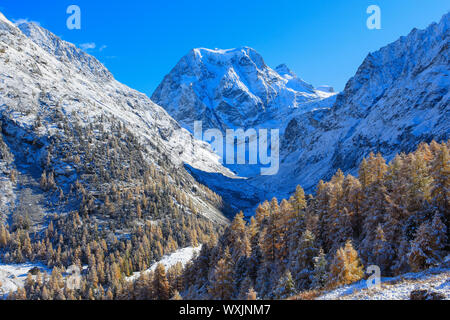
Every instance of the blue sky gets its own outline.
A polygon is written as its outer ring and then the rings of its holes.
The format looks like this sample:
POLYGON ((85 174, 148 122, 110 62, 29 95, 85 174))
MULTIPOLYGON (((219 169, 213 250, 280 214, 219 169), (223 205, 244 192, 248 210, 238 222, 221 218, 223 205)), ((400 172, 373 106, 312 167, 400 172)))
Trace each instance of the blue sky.
POLYGON ((326 84, 334 86, 337 90, 341 90, 369 52, 374 51, 408 33, 415 27, 424 28, 434 21, 438 21, 450 8, 449 0, 290 0, 182 0, 130 0, 126 1, 104 0, 57 0, 0 0, 0 10, 11 20, 24 19, 37 22, 65 40, 77 44, 95 43, 95 48, 87 50, 107 66, 118 80, 140 91, 151 94, 163 78, 190 49, 198 47, 217 48, 253 47, 263 56, 267 64, 273 68, 284 62, 302 78, 316 86, 326 84), (66 21, 69 16, 66 12, 67 6, 77 4, 81 8, 82 30, 67 30, 66 21), (382 30, 370 30, 366 27, 367 7, 374 4, 381 8, 382 30))

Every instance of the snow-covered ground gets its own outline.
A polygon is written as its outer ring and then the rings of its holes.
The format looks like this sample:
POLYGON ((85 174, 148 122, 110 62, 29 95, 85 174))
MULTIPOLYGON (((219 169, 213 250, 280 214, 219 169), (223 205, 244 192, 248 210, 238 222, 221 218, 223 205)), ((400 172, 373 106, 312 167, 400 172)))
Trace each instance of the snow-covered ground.
POLYGON ((45 266, 41 264, 37 263, 25 263, 23 264, 0 264, 0 300, 5 297, 11 292, 15 292, 19 288, 23 288, 29 271, 37 266, 40 270, 49 274, 51 271, 45 266))
MULTIPOLYGON (((172 266, 176 265, 179 261, 184 267, 195 255, 201 251, 202 246, 198 247, 189 247, 180 249, 169 255, 163 257, 163 259, 158 262, 154 264, 148 269, 143 272, 149 272, 155 270, 158 264, 163 264, 166 270, 172 266)), ((128 281, 134 281, 140 277, 141 272, 135 272, 133 275, 127 278, 128 281)))
POLYGON ((423 272, 417 273, 410 273, 392 278, 383 278, 381 282, 380 286, 368 289, 366 279, 351 285, 339 288, 321 295, 317 300, 409 300, 411 292, 417 290, 427 290, 431 292, 439 293, 445 295, 446 299, 450 300, 450 268, 434 268, 423 272))
MULTIPOLYGON (((9 293, 17 291, 20 288, 24 287, 28 272, 35 267, 41 268, 41 272, 44 272, 49 275, 53 271, 42 264, 36 263, 10 264, 0 264, 0 300, 6 298, 9 293)), ((189 247, 180 249, 169 255, 165 256, 158 262, 154 264, 144 272, 154 271, 159 263, 162 263, 165 267, 167 269, 179 262, 184 266, 197 254, 201 251, 202 246, 197 247, 189 247)), ((129 281, 133 281, 139 278, 141 272, 137 272, 126 279, 129 281)), ((82 268, 86 270, 86 267, 82 268)))

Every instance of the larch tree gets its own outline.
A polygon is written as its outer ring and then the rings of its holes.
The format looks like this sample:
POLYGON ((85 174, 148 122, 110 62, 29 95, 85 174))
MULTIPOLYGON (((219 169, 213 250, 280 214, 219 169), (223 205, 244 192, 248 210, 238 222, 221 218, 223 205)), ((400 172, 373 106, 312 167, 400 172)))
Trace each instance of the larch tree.
POLYGON ((242 256, 248 257, 251 252, 251 247, 250 242, 249 235, 246 231, 246 225, 244 219, 244 215, 242 211, 235 217, 232 223, 230 229, 229 237, 229 241, 231 244, 232 255, 235 260, 242 256))
POLYGON ((246 297, 245 301, 246 300, 251 301, 254 301, 258 299, 257 294, 253 287, 251 287, 248 291, 246 297))
POLYGON ((305 194, 303 189, 301 186, 297 186, 296 190, 294 194, 291 202, 296 214, 299 214, 306 208, 307 204, 305 197, 305 194))
POLYGON ((212 278, 210 281, 210 286, 208 291, 212 299, 221 300, 228 300, 232 298, 234 289, 233 273, 232 271, 231 256, 228 248, 226 248, 224 253, 224 257, 218 261, 213 273, 212 278))
POLYGON ((153 289, 155 297, 155 299, 160 300, 169 300, 170 296, 170 286, 167 277, 166 271, 164 265, 160 263, 161 264, 158 264, 154 273, 153 284, 153 289))
POLYGON ((337 251, 334 259, 330 266, 330 276, 329 285, 333 287, 334 286, 345 285, 353 283, 360 280, 364 275, 364 271, 359 259, 357 251, 353 247, 352 243, 349 239, 345 245, 337 251))

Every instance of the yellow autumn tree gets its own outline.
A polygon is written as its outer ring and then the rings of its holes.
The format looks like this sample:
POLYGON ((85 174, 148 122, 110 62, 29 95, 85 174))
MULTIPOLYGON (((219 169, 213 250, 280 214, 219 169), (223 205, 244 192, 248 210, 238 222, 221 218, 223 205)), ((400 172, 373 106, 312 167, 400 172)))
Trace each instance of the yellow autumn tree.
POLYGON ((351 240, 348 240, 345 245, 345 246, 337 250, 335 257, 330 267, 330 276, 329 286, 332 287, 343 285, 347 285, 353 283, 362 279, 364 274, 363 267, 361 264, 357 251, 353 247, 351 240))

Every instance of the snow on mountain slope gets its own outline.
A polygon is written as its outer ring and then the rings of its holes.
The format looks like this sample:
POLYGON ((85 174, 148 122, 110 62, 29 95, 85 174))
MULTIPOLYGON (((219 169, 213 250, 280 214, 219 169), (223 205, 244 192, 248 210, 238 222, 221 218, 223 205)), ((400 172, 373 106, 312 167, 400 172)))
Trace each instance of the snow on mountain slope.
MULTIPOLYGON (((450 41, 450 14, 446 14, 438 24, 434 23, 425 30, 414 30, 408 35, 374 53, 369 54, 355 75, 348 83, 344 91, 339 95, 333 108, 327 111, 314 111, 295 118, 290 122, 283 143, 288 152, 283 155, 283 162, 290 164, 281 167, 278 179, 292 191, 296 183, 302 184, 307 190, 312 191, 320 179, 329 179, 338 169, 355 174, 358 164, 371 152, 379 152, 390 161, 397 153, 413 151, 421 141, 446 140, 450 138, 450 97, 449 93, 450 53, 449 45, 450 41)), ((274 181, 267 181, 265 185, 270 186, 274 181)))
MULTIPOLYGON (((225 137, 226 129, 278 129, 282 135, 291 118, 318 109, 329 109, 335 101, 336 96, 334 92, 317 90, 311 85, 300 79, 284 64, 279 66, 274 70, 267 66, 261 56, 253 48, 243 47, 229 50, 197 48, 184 56, 158 87, 152 96, 152 100, 163 107, 185 128, 194 133, 194 121, 201 121, 203 132, 209 129, 219 129, 225 137)), ((239 180, 232 180, 215 174, 205 175, 198 171, 196 177, 213 187, 225 198, 231 198, 230 201, 246 209, 274 193, 267 194, 267 190, 261 190, 260 186, 239 180), (254 199, 255 194, 261 195, 254 199), (208 177, 214 177, 211 181, 208 177)), ((259 161, 257 165, 225 163, 224 165, 241 177, 252 178, 261 175, 261 167, 265 167, 259 161)), ((223 141, 223 151, 227 150, 226 141, 223 141)))
MULTIPOLYGON (((75 69, 78 77, 83 76, 96 83, 89 83, 91 91, 87 90, 80 93, 87 93, 92 102, 100 104, 97 108, 93 108, 92 113, 97 113, 101 111, 105 111, 125 120, 128 126, 133 127, 142 135, 148 139, 154 136, 162 139, 171 156, 171 160, 180 165, 181 159, 191 165, 205 171, 230 173, 217 162, 218 158, 212 154, 205 144, 195 140, 189 133, 184 130, 160 107, 156 105, 144 95, 114 80, 108 70, 95 58, 85 53, 71 44, 60 39, 50 32, 33 23, 19 24, 19 29, 35 43, 56 58, 63 64, 75 69), (92 88, 97 96, 94 100, 92 96, 92 88), (118 101, 110 101, 118 98, 118 101)), ((86 84, 79 80, 81 85, 86 84)), ((64 83, 68 80, 64 78, 64 83)))
MULTIPOLYGON (((120 123, 130 131, 146 149, 146 161, 160 167, 159 163, 166 162, 179 168, 180 174, 189 180, 188 174, 183 168, 184 163, 207 172, 219 172, 227 176, 233 176, 231 172, 220 164, 217 156, 211 150, 208 144, 195 140, 193 136, 168 115, 166 111, 154 103, 145 95, 129 88, 115 80, 109 72, 98 60, 33 23, 22 24, 17 27, 1 15, 0 20, 0 116, 4 137, 15 137, 18 145, 23 146, 19 157, 30 165, 39 167, 45 160, 45 151, 52 137, 64 137, 64 130, 51 122, 56 113, 68 118, 72 125, 86 126, 101 118, 113 119, 111 126, 120 123), (38 122, 40 127, 36 128, 38 122)), ((207 203, 191 195, 192 199, 202 213, 222 222, 226 220, 218 210, 207 203)), ((74 168, 66 166, 56 169, 57 179, 77 180, 74 168)), ((11 167, 7 160, 4 156, 0 156, 0 169, 11 167)), ((6 190, 0 197, 2 199, 12 188, 6 190)), ((10 179, 3 176, 0 171, 0 179, 10 179)), ((2 170, 9 174, 11 168, 2 170)))
POLYGON ((333 94, 321 92, 316 92, 313 87, 297 77, 285 64, 274 70, 267 66, 261 56, 253 48, 243 47, 241 48, 225 50, 200 48, 194 49, 188 54, 184 56, 158 87, 152 96, 152 100, 163 107, 184 127, 193 132, 194 121, 203 121, 203 129, 217 128, 223 130, 230 128, 279 128, 283 126, 284 117, 298 109, 303 109, 301 104, 311 101, 318 101, 333 94))
POLYGON ((22 23, 18 25, 18 28, 29 38, 46 51, 57 58, 57 59, 66 63, 69 63, 77 68, 81 72, 90 73, 94 76, 102 79, 106 81, 113 80, 112 74, 94 57, 87 54, 79 49, 75 46, 63 41, 49 31, 39 26, 35 23, 22 23))
MULTIPOLYGON (((354 77, 349 81, 344 91, 338 95, 333 95, 332 88, 322 86, 316 89, 299 79, 284 64, 273 70, 266 66, 260 55, 250 48, 227 50, 194 49, 178 63, 153 94, 152 99, 163 107, 186 128, 191 130, 194 120, 202 120, 205 128, 212 127, 223 129, 230 127, 279 128, 282 135, 279 173, 274 176, 259 176, 243 165, 241 169, 229 166, 239 174, 248 177, 246 184, 260 191, 253 190, 251 194, 264 194, 263 200, 276 196, 280 198, 287 197, 295 190, 296 185, 300 184, 311 193, 321 178, 327 180, 340 168, 347 173, 356 174, 359 163, 371 152, 381 152, 384 157, 390 160, 396 153, 413 151, 421 141, 445 140, 450 138, 449 75, 449 13, 438 23, 434 23, 425 30, 414 30, 408 35, 374 53, 369 54, 354 77)), ((220 184, 218 191, 222 195, 230 193, 214 175, 204 176, 200 179, 213 188, 220 184)))

